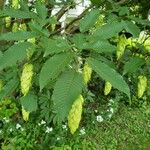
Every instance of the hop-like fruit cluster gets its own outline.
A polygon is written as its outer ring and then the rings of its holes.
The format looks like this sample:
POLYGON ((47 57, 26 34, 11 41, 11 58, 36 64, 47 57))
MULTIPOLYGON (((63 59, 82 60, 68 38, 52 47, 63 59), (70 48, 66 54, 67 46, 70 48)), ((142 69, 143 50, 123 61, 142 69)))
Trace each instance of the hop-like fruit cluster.
POLYGON ((18 30, 18 23, 14 22, 16 23, 13 23, 12 28, 12 32, 17 32, 18 30))
POLYGON ((5 21, 6 25, 5 23, 7 29, 8 28, 9 28, 11 24, 11 17, 5 17, 5 21))
POLYGON ((117 60, 119 60, 121 58, 124 53, 125 48, 127 44, 127 40, 125 35, 123 33, 119 38, 119 40, 117 46, 117 52, 116 50, 117 60))
POLYGON ((23 106, 22 107, 22 116, 25 121, 28 121, 29 120, 29 116, 30 112, 25 110, 23 106))
POLYGON ((138 77, 138 81, 139 79, 138 84, 138 93, 137 94, 138 98, 141 98, 143 95, 147 87, 147 80, 146 76, 141 75, 139 76, 138 77))
POLYGON ((27 27, 25 23, 21 24, 20 23, 19 29, 22 31, 27 31, 27 27))
POLYGON ((90 66, 86 63, 85 64, 83 68, 83 76, 84 82, 87 86, 87 84, 90 80, 91 78, 92 70, 90 66))
POLYGON ((33 75, 33 65, 31 64, 26 63, 23 68, 23 71, 21 77, 21 90, 24 96, 28 93, 31 86, 31 83, 33 75))
POLYGON ((106 81, 105 84, 104 91, 104 95, 108 95, 110 92, 112 88, 112 86, 110 82, 106 81))
POLYGON ((68 125, 70 129, 71 134, 74 134, 77 129, 78 129, 80 121, 81 121, 82 109, 82 107, 84 100, 81 94, 75 101, 73 104, 68 116, 68 125))
POLYGON ((12 8, 17 9, 19 8, 19 0, 12 0, 12 8))

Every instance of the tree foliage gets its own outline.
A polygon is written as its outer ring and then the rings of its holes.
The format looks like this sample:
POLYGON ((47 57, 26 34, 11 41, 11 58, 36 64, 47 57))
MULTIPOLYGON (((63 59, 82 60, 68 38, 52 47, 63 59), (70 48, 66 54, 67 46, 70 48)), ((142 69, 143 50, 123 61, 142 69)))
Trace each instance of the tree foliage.
POLYGON ((0 93, 0 98, 11 97, 20 99, 20 104, 29 111, 36 111, 38 108, 39 98, 49 92, 49 102, 53 103, 51 109, 54 122, 60 122, 65 121, 74 102, 88 87, 84 82, 85 76, 89 76, 85 74, 83 65, 87 63, 91 70, 90 72, 90 78, 88 77, 88 83, 96 73, 101 80, 102 81, 109 82, 114 90, 115 93, 123 94, 127 99, 131 99, 133 95, 136 95, 136 90, 132 91, 133 87, 130 83, 129 78, 137 78, 131 74, 134 72, 137 76, 142 74, 149 79, 150 69, 149 55, 150 49, 143 44, 149 39, 149 31, 150 23, 141 12, 141 9, 146 8, 140 0, 135 6, 135 1, 131 2, 125 1, 117 1, 113 0, 105 1, 91 0, 91 5, 84 10, 80 15, 72 19, 73 18, 66 17, 65 26, 62 28, 60 20, 70 9, 75 8, 77 4, 72 0, 57 2, 54 0, 32 2, 28 7, 28 2, 21 0, 17 7, 12 7, 12 4, 5 6, 0 11, 1 24, 0 27, 0 41, 1 45, 0 54, 0 79, 4 80, 5 84, 0 93), (20 90, 20 85, 21 71, 25 63, 29 63, 33 65, 33 76, 32 85, 28 94, 30 95, 23 96, 20 90), (123 51, 121 50, 122 46, 118 46, 119 43, 122 36, 126 39, 123 51), (57 5, 61 9, 53 16, 53 11, 57 5), (18 25, 17 32, 12 32, 12 28, 15 23, 18 25), (5 20, 9 16, 10 26, 5 27, 5 20), (144 39, 141 39, 140 32, 144 30, 146 33, 144 39), (26 31, 21 30, 21 25, 26 24, 26 31), (118 60, 117 55, 118 50, 122 52, 118 60))

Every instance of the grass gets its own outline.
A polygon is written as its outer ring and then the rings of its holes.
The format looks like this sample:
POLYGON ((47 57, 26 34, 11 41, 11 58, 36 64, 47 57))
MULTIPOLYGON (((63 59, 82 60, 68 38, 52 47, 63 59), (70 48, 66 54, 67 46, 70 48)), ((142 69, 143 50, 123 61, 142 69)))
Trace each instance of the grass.
POLYGON ((123 106, 115 115, 111 120, 103 123, 99 123, 99 124, 95 129, 91 130, 83 141, 83 148, 81 149, 90 150, 149 150, 150 146, 150 116, 147 115, 140 110, 136 108, 133 109, 123 106))
POLYGON ((26 125, 26 131, 23 132, 19 131, 15 131, 18 133, 12 135, 8 134, 8 137, 4 138, 7 143, 3 146, 7 148, 2 150, 8 150, 13 148, 16 149, 31 149, 29 150, 35 149, 44 150, 42 149, 49 150, 149 150, 150 144, 150 106, 147 105, 143 108, 131 108, 128 106, 120 105, 117 112, 113 116, 110 120, 101 122, 101 123, 96 122, 95 124, 91 123, 95 120, 96 115, 92 115, 88 114, 84 121, 84 117, 81 126, 85 127, 86 134, 80 136, 78 131, 72 136, 69 132, 59 130, 51 134, 45 134, 44 130, 39 127, 38 124, 35 128, 35 123, 24 123, 24 128, 26 125), (26 144, 31 145, 31 148, 26 148, 26 144), (57 141, 55 137, 60 137, 61 140, 57 141), (42 142, 39 142, 39 136, 42 142), (34 130, 32 130, 33 128, 34 126, 34 130))

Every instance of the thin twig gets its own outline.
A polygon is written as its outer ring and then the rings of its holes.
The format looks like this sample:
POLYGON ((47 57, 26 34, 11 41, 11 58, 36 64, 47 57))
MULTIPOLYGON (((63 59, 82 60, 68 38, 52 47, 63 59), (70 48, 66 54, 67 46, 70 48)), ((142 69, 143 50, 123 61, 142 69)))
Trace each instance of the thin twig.
POLYGON ((67 6, 64 6, 56 13, 57 19, 58 22, 62 16, 70 9, 71 5, 65 5, 67 6))
MULTIPOLYGON (((61 28, 60 28, 56 31, 50 34, 50 36, 55 35, 59 33, 63 30, 67 29, 73 25, 73 23, 79 20, 84 17, 84 16, 88 10, 92 8, 94 6, 91 6, 89 7, 82 12, 78 17, 73 20, 67 25, 65 26, 67 27, 61 28)), ((72 30, 71 31, 72 33, 72 30)))
POLYGON ((120 5, 121 5, 127 2, 129 0, 121 0, 115 4, 120 5))
POLYGON ((68 24, 67 24, 65 28, 67 29, 68 28, 75 22, 81 19, 81 17, 82 19, 88 10, 89 12, 89 8, 90 9, 94 6, 91 6, 89 7, 82 12, 78 17, 73 20, 68 24))

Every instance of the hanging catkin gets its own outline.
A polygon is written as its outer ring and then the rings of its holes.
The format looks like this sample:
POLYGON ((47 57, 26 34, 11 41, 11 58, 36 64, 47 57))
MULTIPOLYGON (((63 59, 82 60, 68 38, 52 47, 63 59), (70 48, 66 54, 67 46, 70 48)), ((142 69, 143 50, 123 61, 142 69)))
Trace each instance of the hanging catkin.
POLYGON ((31 64, 26 63, 23 67, 23 69, 21 77, 21 90, 24 96, 28 93, 31 86, 31 83, 33 75, 33 65, 31 64))
POLYGON ((110 93, 112 86, 110 82, 106 81, 105 84, 104 91, 104 95, 108 95, 110 93))
POLYGON ((87 86, 87 84, 90 80, 91 78, 92 70, 90 66, 86 63, 85 62, 83 69, 83 76, 84 82, 87 86))
POLYGON ((141 98, 143 95, 146 89, 147 85, 147 80, 146 76, 141 75, 139 76, 138 77, 138 90, 137 94, 138 98, 141 98))
POLYGON ((80 121, 81 121, 82 109, 82 107, 84 100, 81 94, 75 101, 73 104, 68 116, 68 125, 70 129, 71 134, 74 134, 77 129, 78 129, 80 121))
POLYGON ((127 44, 127 40, 125 35, 123 33, 119 38, 119 40, 117 44, 117 51, 116 49, 117 60, 119 60, 122 56, 124 54, 125 48, 127 44))
POLYGON ((22 107, 22 116, 25 121, 28 121, 29 120, 29 116, 30 112, 25 110, 23 106, 22 107))

